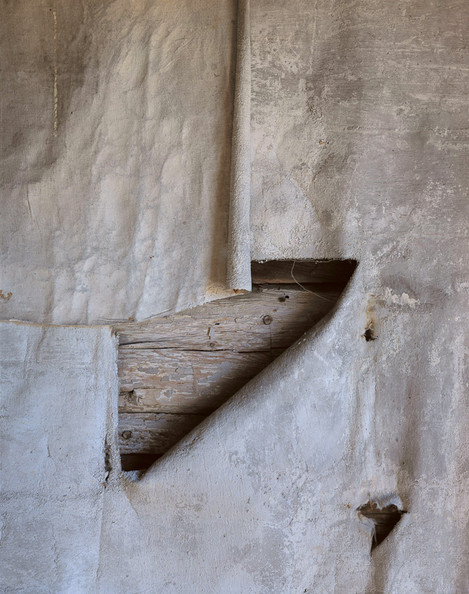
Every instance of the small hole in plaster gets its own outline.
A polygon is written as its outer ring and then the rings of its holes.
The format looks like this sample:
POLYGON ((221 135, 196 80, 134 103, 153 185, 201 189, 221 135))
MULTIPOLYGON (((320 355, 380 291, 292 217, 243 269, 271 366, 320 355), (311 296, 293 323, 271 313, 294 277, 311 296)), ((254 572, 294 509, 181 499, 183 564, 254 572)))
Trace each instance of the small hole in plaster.
POLYGON ((406 511, 398 509, 396 505, 393 504, 381 507, 375 502, 369 501, 369 502, 361 506, 357 509, 359 517, 363 517, 371 519, 374 523, 371 547, 371 552, 382 542, 385 540, 400 520, 403 514, 407 513, 406 511))
POLYGON ((112 471, 111 458, 111 452, 110 447, 107 442, 105 442, 104 453, 104 457, 105 477, 105 481, 107 481, 111 471, 112 471))
POLYGON ((374 328, 373 324, 369 324, 362 335, 362 336, 367 342, 376 340, 378 338, 377 337, 374 333, 374 328))

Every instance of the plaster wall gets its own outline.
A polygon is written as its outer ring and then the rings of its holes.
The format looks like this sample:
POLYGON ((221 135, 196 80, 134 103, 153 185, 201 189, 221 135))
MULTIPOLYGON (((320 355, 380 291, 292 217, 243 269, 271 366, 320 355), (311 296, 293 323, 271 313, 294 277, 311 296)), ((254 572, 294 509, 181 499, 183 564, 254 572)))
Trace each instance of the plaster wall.
MULTIPOLYGON (((78 541, 71 527, 75 525, 60 501, 33 512, 48 526, 53 516, 62 541, 49 572, 14 572, 20 553, 37 568, 56 546, 53 534, 37 527, 43 550, 24 538, 24 529, 5 533, 7 587, 15 591, 184 592, 463 592, 469 590, 467 517, 468 513, 467 293, 469 288, 467 248, 467 124, 469 7, 466 2, 422 1, 258 1, 251 5, 252 78, 251 131, 251 241, 253 258, 356 258, 360 265, 336 310, 160 461, 137 483, 122 476, 115 457, 107 480, 92 482, 91 477, 107 476, 102 448, 105 431, 115 434, 112 410, 116 403, 114 339, 101 328, 49 328, 47 343, 37 343, 37 327, 3 322, 5 354, 14 382, 5 376, 6 410, 12 410, 8 430, 18 452, 28 451, 44 418, 49 431, 72 431, 92 409, 100 420, 90 424, 89 447, 67 446, 67 466, 56 452, 39 476, 66 477, 74 467, 91 490, 77 490, 84 516, 101 517, 101 523, 83 521, 78 541), (64 385, 70 414, 55 416, 60 394, 49 388, 61 367, 60 358, 38 357, 42 349, 57 351, 65 337, 87 332, 86 344, 73 346, 72 360, 85 360, 101 340, 100 364, 86 367, 90 391, 64 385), (358 519, 356 508, 370 499, 397 504, 408 512, 385 542, 370 555, 371 525, 358 519), (75 571, 59 560, 71 550, 80 565, 75 571), (27 391, 19 381, 26 360, 31 369, 27 391), (365 341, 362 334, 372 324, 376 340, 365 341), (24 414, 15 412, 24 397, 24 414)), ((203 37, 200 64, 209 65, 212 55, 220 56, 233 10, 231 3, 119 3, 93 6, 94 55, 99 81, 95 96, 84 83, 75 93, 78 111, 65 125, 78 131, 90 100, 101 97, 99 147, 92 160, 100 178, 106 168, 99 155, 115 150, 116 158, 127 164, 127 131, 113 140, 112 106, 124 99, 122 88, 133 88, 136 106, 147 71, 135 82, 135 68, 113 71, 99 62, 109 55, 120 66, 148 34, 168 56, 175 53, 164 19, 194 27, 191 39, 203 37), (199 30, 197 18, 211 25, 199 30)), ((148 316, 213 297, 196 279, 212 279, 208 255, 200 269, 172 251, 185 239, 180 233, 181 215, 190 211, 193 226, 212 216, 213 192, 199 211, 200 194, 185 192, 173 203, 165 192, 154 195, 154 208, 175 213, 151 228, 162 272, 137 311, 148 316), (183 262, 173 276, 163 267, 183 262), (163 294, 161 302, 152 291, 156 286, 163 294)), ((58 313, 87 322, 100 316, 87 304, 71 310, 66 300, 35 301, 30 287, 27 308, 15 314, 13 296, 6 304, 6 315, 55 321, 58 313)), ((223 241, 212 226, 198 238, 192 227, 190 249, 201 257, 206 245, 219 246, 223 265, 223 241)), ((9 493, 15 493, 27 516, 29 479, 7 467, 9 493)), ((121 297, 96 291, 108 323, 123 313, 121 297)), ((19 454, 29 474, 48 461, 44 447, 31 459, 19 454)), ((18 213, 7 220, 24 234, 27 204, 16 198, 18 213)), ((31 182, 29 168, 9 186, 8 201, 31 182)), ((145 136, 147 121, 132 115, 140 130, 153 151, 154 135, 145 136)), ((228 82, 219 92, 226 118, 230 95, 228 82)), ((125 218, 126 192, 111 211, 125 218)), ((181 61, 179 85, 195 63, 181 61)), ((187 145, 200 154, 196 133, 188 135, 187 145)), ((11 263, 29 259, 19 246, 11 263)), ((53 181, 68 192, 67 175, 53 181)), ((87 214, 89 194, 77 193, 87 214)), ((7 526, 17 521, 10 507, 6 512, 7 526)), ((70 155, 80 155, 79 145, 66 145, 70 155)), ((45 176, 57 165, 39 165, 45 176)), ((180 148, 173 151, 179 160, 188 154, 180 148)), ((139 183, 143 156, 133 178, 139 183)), ((55 483, 46 484, 46 493, 55 492, 55 483)), ((47 210, 50 194, 41 193, 47 210)), ((65 241, 57 255, 68 254, 65 241)), ((74 201, 64 197, 65 210, 74 201)), ((72 433, 73 444, 83 442, 72 433)))
POLYGON ((77 3, 72 0, 10 3, 2 0, 2 42, 8 58, 1 64, 4 78, 2 124, 4 130, 0 162, 4 216, 1 220, 2 290, 9 299, 0 299, 0 318, 59 324, 88 324, 147 318, 165 311, 180 310, 215 297, 234 293, 224 290, 227 248, 230 158, 236 7, 232 0, 173 2, 169 0, 148 3, 141 0, 77 3))

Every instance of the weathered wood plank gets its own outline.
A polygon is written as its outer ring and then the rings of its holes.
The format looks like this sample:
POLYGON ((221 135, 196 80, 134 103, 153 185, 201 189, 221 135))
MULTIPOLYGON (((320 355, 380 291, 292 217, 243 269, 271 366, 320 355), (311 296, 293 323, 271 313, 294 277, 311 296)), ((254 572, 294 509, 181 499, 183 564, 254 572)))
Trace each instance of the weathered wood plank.
POLYGON ((208 393, 187 394, 169 390, 151 389, 137 389, 130 391, 121 391, 119 394, 119 412, 143 412, 166 413, 195 414, 209 414, 215 410, 236 392, 236 388, 232 393, 219 392, 209 387, 208 393))
POLYGON ((211 411, 219 406, 270 363, 280 353, 276 350, 267 352, 245 353, 215 351, 211 352, 197 351, 183 351, 168 349, 135 350, 122 347, 119 352, 119 371, 121 396, 119 403, 121 411, 186 412, 211 411), (124 396, 124 392, 131 393, 124 396))
POLYGON ((122 455, 138 453, 143 454, 151 454, 155 456, 161 456, 204 419, 207 415, 193 415, 130 413, 120 413, 119 418, 119 427, 118 431, 120 451, 122 455))
MULTIPOLYGON (((327 284, 332 278, 325 273, 320 285, 307 285, 307 290, 283 281, 290 280, 287 276, 278 275, 281 284, 256 286, 252 293, 212 302, 175 315, 157 318, 141 323, 123 323, 116 328, 120 336, 119 359, 119 437, 123 468, 128 470, 146 468, 264 368, 306 331, 317 323, 335 304, 349 275, 342 284, 327 284)), ((304 276, 295 274, 299 281, 307 282, 304 276)))
POLYGON ((264 351, 273 348, 287 348, 326 314, 335 303, 340 293, 338 288, 330 288, 313 293, 301 289, 297 286, 285 286, 281 287, 259 287, 252 293, 212 302, 175 315, 157 318, 137 324, 133 323, 122 324, 116 327, 121 345, 136 349, 166 347, 183 349, 202 350, 264 351))
POLYGON ((291 283, 296 281, 302 284, 306 284, 313 283, 317 284, 324 283, 335 283, 343 289, 356 267, 356 261, 352 260, 339 260, 329 261, 325 260, 307 261, 275 260, 277 261, 256 262, 252 262, 251 267, 252 282, 256 284, 269 283, 291 283))

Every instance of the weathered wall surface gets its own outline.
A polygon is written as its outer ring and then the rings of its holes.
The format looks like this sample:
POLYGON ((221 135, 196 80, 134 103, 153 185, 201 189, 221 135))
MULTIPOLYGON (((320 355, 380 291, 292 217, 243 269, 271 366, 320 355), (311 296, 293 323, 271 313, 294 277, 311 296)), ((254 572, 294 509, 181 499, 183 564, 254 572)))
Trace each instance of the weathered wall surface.
MULTIPOLYGON (((461 238, 461 215, 467 207, 465 98, 469 84, 467 68, 467 4, 463 1, 454 3, 409 1, 392 3, 367 0, 356 2, 300 2, 288 3, 256 2, 252 7, 253 67, 253 196, 252 203, 253 257, 373 257, 379 261, 379 252, 394 250, 393 259, 410 260, 409 252, 431 244, 434 257, 440 247, 446 249, 445 238, 453 247, 455 238, 461 238)), ((452 262, 454 258, 435 258, 428 254, 427 272, 443 260, 452 262)))
POLYGON ((99 561, 104 485, 109 476, 105 466, 111 465, 117 453, 113 431, 117 406, 109 396, 117 390, 115 357, 117 345, 110 328, 48 328, 37 325, 0 322, 0 385, 2 426, 0 447, 1 473, 1 557, 0 588, 1 592, 90 592, 94 590, 99 561))
POLYGON ((463 367, 464 339, 460 316, 451 304, 437 319, 418 311, 419 329, 410 334, 406 331, 414 312, 397 306, 392 321, 382 324, 380 339, 366 343, 360 336, 361 287, 363 279, 359 273, 336 313, 246 387, 229 404, 151 470, 144 480, 109 498, 101 559, 100 588, 106 592, 132 588, 136 564, 143 568, 137 591, 185 592, 189 583, 196 592, 386 592, 460 592, 467 590, 467 477, 465 471, 469 449, 466 426, 469 419, 464 387, 468 380, 463 367), (370 499, 395 504, 408 511, 390 536, 370 555, 370 526, 359 520, 356 509, 370 499), (449 350, 441 373, 434 358, 436 340, 457 345, 449 350), (115 572, 115 557, 121 559, 121 571, 115 572), (427 349, 414 349, 415 343, 432 345, 427 349))
MULTIPOLYGON (((252 175, 251 214, 253 258, 356 257, 361 263, 336 312, 285 354, 149 472, 142 482, 129 483, 112 473, 99 495, 102 522, 98 560, 83 573, 102 592, 461 592, 469 590, 467 518, 469 511, 468 489, 467 314, 468 269, 467 244, 468 145, 467 126, 469 5, 465 2, 411 0, 406 2, 294 0, 287 2, 257 2, 252 4, 252 175), (370 499, 398 503, 408 512, 390 536, 369 558, 370 528, 358 519, 356 508, 370 499), (376 339, 368 342, 361 336, 371 324, 376 339)), ((164 25, 156 17, 193 22, 216 11, 210 3, 131 5, 113 2, 95 12, 94 31, 109 31, 95 47, 96 68, 102 83, 101 123, 103 155, 110 151, 123 167, 127 160, 127 134, 111 140, 113 105, 124 98, 123 89, 140 86, 149 75, 124 68, 126 48, 136 45, 136 31, 152 31, 164 49, 164 25), (103 61, 114 43, 115 61, 103 61), (120 80, 110 75, 112 65, 120 74, 120 80)), ((162 266, 175 266, 171 246, 185 238, 171 225, 197 206, 199 193, 185 193, 174 204, 174 216, 151 228, 162 266)), ((12 586, 24 591, 66 591, 68 569, 58 563, 47 576, 15 576, 12 586)), ((49 410, 56 406, 57 393, 38 383, 35 393, 49 410)), ((174 278, 162 267, 164 295, 183 290, 179 275, 174 278)), ((117 399, 111 380, 96 401, 97 410, 105 409, 117 399)), ((182 260, 187 292, 196 278, 210 278, 182 260)), ((212 34, 221 37, 233 6, 216 3, 224 11, 212 34)), ((15 448, 27 450, 29 437, 25 428, 37 421, 15 417, 24 431, 15 448)), ((58 177, 65 207, 72 209, 68 178, 58 177)), ((93 96, 83 85, 74 97, 83 111, 93 96)), ((15 328, 4 343, 12 345, 30 330, 15 328)), ((73 427, 86 411, 77 392, 77 416, 67 418, 73 427)), ((150 202, 161 214, 168 205, 160 192, 150 202)), ((150 175, 153 151, 146 171, 154 183, 162 182, 164 170, 150 175)), ((7 408, 24 393, 13 385, 7 408)), ((121 216, 128 194, 111 211, 121 216)), ((107 171, 104 157, 93 165, 97 172, 107 171)), ((212 227, 201 243, 218 241, 212 227)), ((64 511, 62 533, 68 535, 69 518, 64 511)), ((178 73, 183 77, 193 66, 181 63, 178 73)), ((42 554, 28 542, 23 545, 33 556, 42 554)), ((76 451, 69 454, 68 465, 78 463, 76 451)), ((117 315, 113 300, 108 320, 117 315)), ((141 274, 140 260, 135 260, 135 274, 141 274)), ((193 38, 203 35, 194 23, 193 38)), ((39 361, 35 373, 39 379, 43 370, 39 361)), ((33 212, 41 213, 40 204, 32 203, 33 212)), ((58 256, 67 258, 66 242, 58 256)), ((158 299, 144 306, 147 313, 158 299)), ((124 236, 120 249, 129 249, 124 236)), ((17 208, 28 208, 18 198, 17 208)), ((88 186, 96 193, 101 184, 88 186)), ((52 535, 44 540, 53 547, 52 535)), ((166 55, 175 53, 170 43, 166 55)))
POLYGON ((52 323, 93 323, 132 318, 142 319, 168 310, 188 307, 220 293, 224 287, 229 183, 232 89, 232 53, 236 11, 232 1, 144 2, 50 2, 43 0, 32 8, 29 2, 2 3, 2 41, 7 53, 1 67, 6 80, 2 93, 2 151, 0 155, 3 214, 0 223, 2 258, 1 290, 11 298, 0 301, 0 317, 52 323))

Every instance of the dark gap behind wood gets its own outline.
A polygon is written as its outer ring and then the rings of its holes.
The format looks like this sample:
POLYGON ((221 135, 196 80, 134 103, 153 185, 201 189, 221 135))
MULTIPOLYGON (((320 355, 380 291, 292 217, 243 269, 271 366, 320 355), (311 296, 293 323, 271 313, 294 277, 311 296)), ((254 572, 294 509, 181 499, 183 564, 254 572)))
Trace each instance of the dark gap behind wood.
POLYGON ((252 284, 262 284, 266 283, 273 284, 289 284, 297 282, 303 284, 319 284, 330 283, 344 288, 357 266, 357 261, 348 259, 350 260, 318 260, 314 261, 292 260, 285 261, 279 260, 252 262, 251 267, 252 284))

